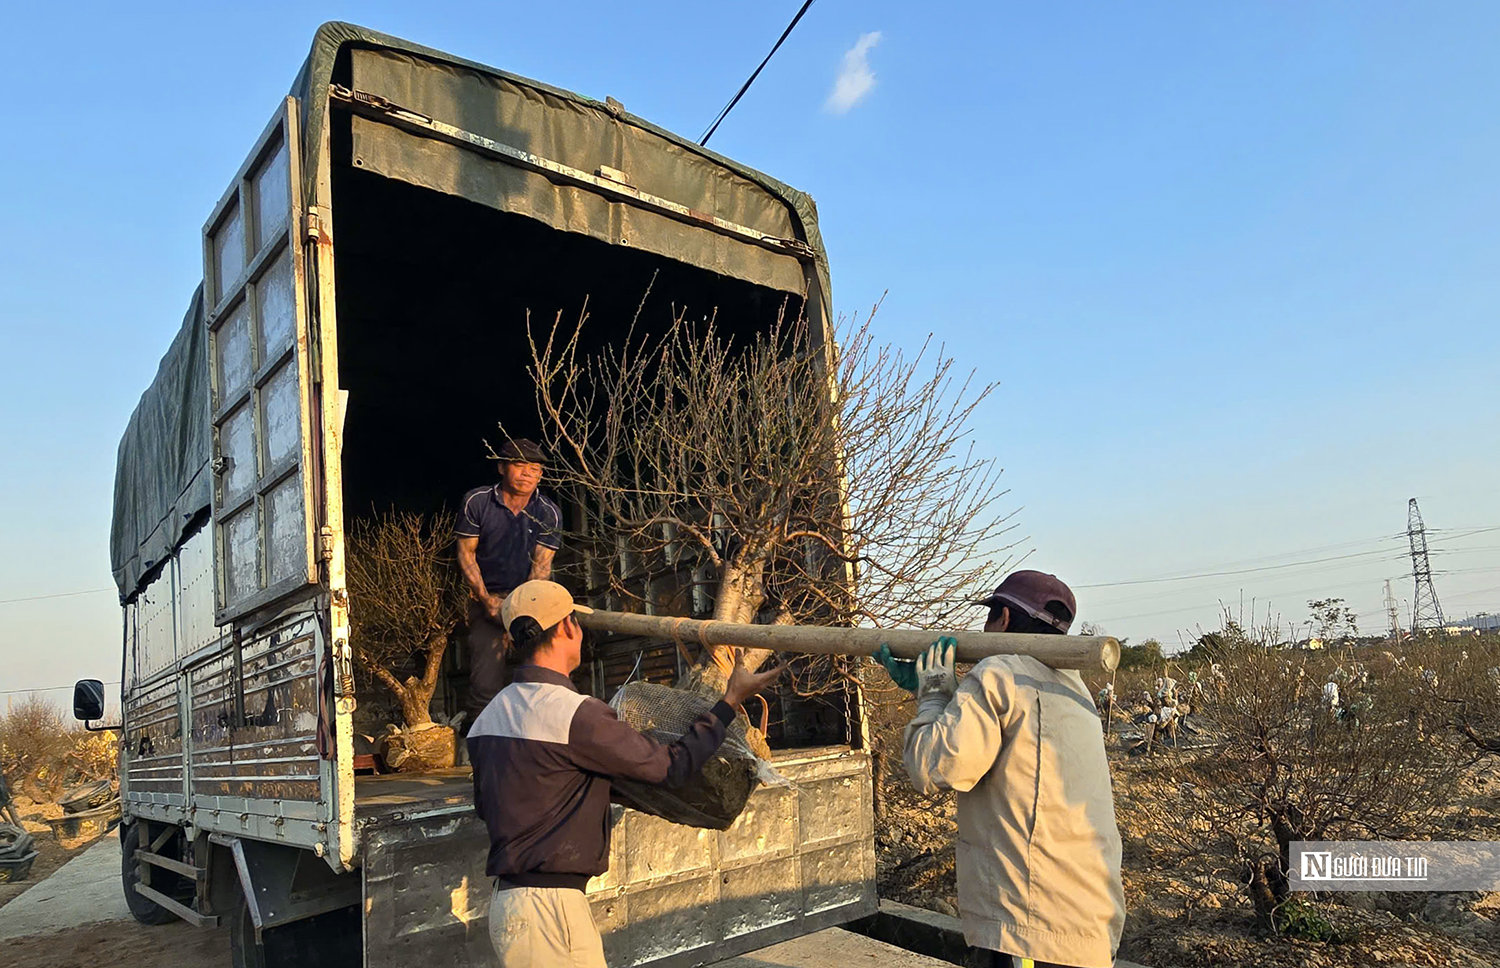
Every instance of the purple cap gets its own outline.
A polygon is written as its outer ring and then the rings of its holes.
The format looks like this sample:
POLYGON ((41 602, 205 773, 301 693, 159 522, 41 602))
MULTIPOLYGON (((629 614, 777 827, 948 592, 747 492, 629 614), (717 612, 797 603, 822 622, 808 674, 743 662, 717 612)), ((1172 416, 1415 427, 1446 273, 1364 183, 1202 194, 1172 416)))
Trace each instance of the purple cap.
POLYGON ((1067 632, 1077 612, 1074 595, 1066 585, 1054 575, 1032 570, 1021 570, 1010 573, 988 598, 976 603, 987 606, 1004 605, 1018 608, 1037 620, 1067 632), (1069 618, 1063 620, 1046 607, 1055 603, 1065 607, 1069 618))

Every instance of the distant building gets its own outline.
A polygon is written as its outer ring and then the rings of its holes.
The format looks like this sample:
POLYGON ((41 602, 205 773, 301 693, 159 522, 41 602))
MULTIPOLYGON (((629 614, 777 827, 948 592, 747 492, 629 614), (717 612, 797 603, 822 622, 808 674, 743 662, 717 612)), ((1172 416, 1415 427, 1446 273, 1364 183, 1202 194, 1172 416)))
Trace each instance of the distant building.
POLYGON ((1460 620, 1454 621, 1445 627, 1445 631, 1462 634, 1468 632, 1488 633, 1500 632, 1500 615, 1482 612, 1460 620))

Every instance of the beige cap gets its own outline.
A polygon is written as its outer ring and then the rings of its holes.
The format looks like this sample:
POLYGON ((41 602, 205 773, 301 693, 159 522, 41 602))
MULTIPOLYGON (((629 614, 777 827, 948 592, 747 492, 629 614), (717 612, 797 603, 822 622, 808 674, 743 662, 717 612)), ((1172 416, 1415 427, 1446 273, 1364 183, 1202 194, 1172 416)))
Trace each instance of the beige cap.
POLYGON ((591 608, 574 603, 570 593, 560 584, 546 580, 530 580, 515 588, 505 600, 501 610, 502 624, 508 631, 513 620, 522 616, 528 616, 536 620, 542 629, 548 629, 572 613, 592 613, 591 608))

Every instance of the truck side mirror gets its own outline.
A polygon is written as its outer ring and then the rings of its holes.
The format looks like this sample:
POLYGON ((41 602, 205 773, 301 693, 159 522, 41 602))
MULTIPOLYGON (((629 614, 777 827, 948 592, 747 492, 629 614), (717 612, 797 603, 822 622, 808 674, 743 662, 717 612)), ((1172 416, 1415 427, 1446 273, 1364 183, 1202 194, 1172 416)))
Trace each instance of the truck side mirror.
POLYGON ((102 681, 95 679, 78 680, 75 686, 73 700, 73 714, 75 719, 85 721, 95 721, 103 718, 104 712, 105 693, 102 681))

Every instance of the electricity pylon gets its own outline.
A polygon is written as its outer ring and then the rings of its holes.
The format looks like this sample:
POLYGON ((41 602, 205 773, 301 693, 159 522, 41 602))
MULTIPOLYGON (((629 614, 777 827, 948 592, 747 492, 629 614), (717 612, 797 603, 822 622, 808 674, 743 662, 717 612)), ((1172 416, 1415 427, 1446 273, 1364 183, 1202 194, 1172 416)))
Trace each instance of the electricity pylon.
POLYGON ((1411 625, 1413 633, 1440 630, 1444 624, 1441 608, 1433 586, 1425 528, 1416 498, 1410 498, 1409 503, 1408 535, 1413 566, 1414 588, 1411 625))

